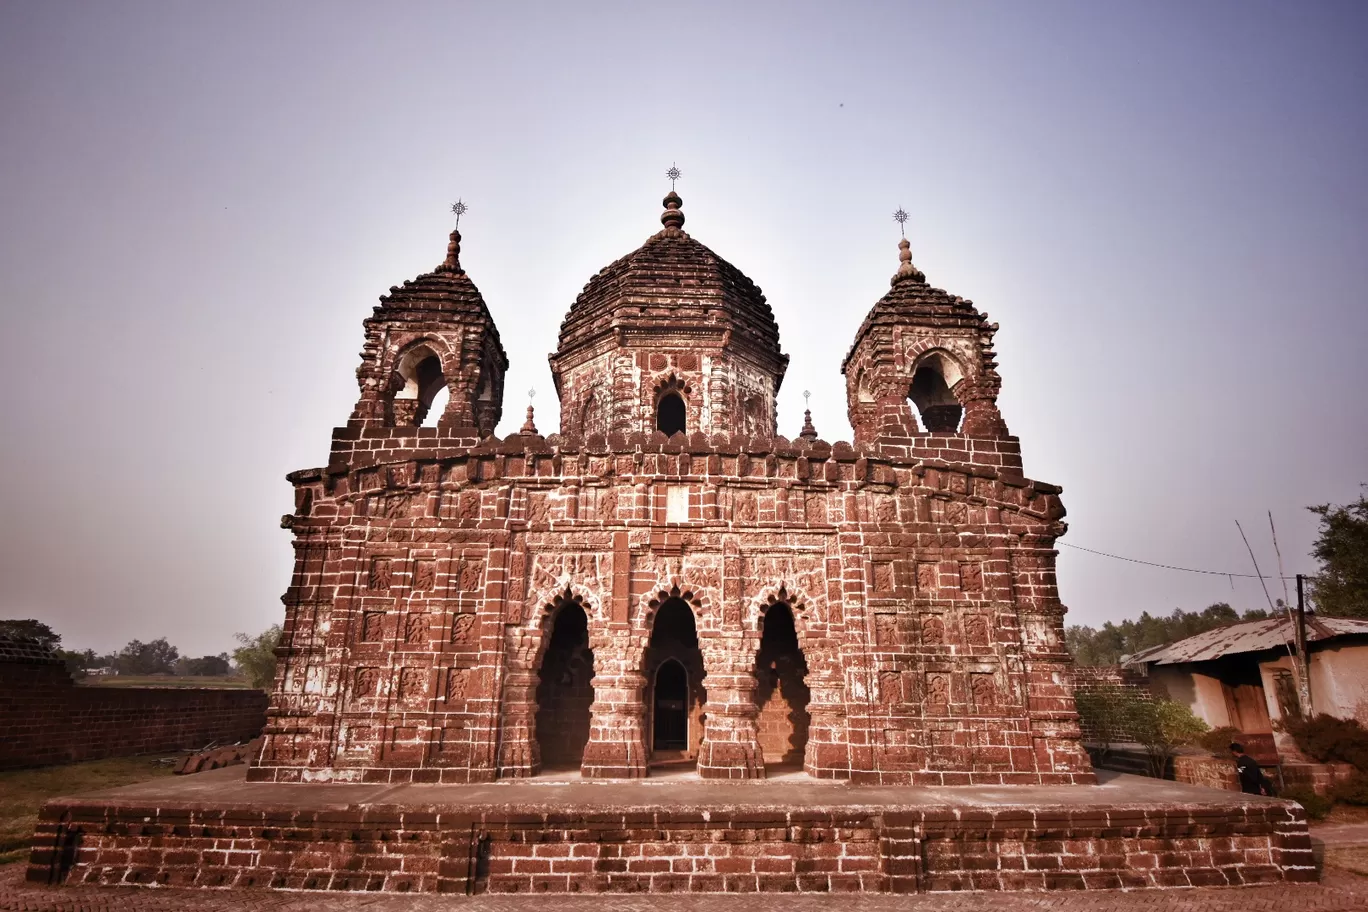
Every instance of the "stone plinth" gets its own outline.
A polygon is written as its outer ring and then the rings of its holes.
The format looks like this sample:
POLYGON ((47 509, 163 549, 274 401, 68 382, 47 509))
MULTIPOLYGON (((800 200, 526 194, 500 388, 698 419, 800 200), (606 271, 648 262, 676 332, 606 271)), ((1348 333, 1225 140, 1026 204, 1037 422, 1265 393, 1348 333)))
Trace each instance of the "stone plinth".
POLYGON ((164 780, 48 803, 42 813, 28 872, 30 881, 221 886, 341 891, 488 892, 889 892, 1127 888, 1252 884, 1316 879, 1303 809, 1289 802, 1105 773, 1097 786, 950 787, 850 786, 797 775, 747 782, 715 782, 683 774, 605 786, 572 777, 461 786, 333 784, 292 785, 246 782, 239 766, 170 782, 164 780))

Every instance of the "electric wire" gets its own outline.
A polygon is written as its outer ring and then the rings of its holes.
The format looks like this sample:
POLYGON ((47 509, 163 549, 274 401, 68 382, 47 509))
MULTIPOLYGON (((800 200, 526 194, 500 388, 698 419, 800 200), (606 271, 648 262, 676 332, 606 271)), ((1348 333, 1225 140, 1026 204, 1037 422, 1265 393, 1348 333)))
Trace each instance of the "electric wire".
POLYGON ((1060 541, 1055 544, 1062 546, 1104 557, 1163 569, 1200 574, 1221 576, 1231 578, 1235 577, 1265 579, 1295 579, 1295 576, 1268 576, 1257 573, 1243 573, 1204 569, 1190 568, 1154 562, 1105 552, 1065 542, 1060 541))

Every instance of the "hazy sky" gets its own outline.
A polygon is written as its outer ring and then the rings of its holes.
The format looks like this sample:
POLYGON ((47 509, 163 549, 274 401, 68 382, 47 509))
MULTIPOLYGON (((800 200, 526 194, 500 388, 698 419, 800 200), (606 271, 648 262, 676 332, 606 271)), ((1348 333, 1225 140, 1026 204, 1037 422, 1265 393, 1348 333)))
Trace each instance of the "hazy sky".
MULTIPOLYGON (((564 314, 589 276, 657 231, 665 168, 678 161, 688 231, 753 277, 772 302, 791 363, 780 397, 780 432, 798 434, 805 388, 824 439, 849 439, 839 365, 858 325, 897 267, 895 207, 906 207, 915 261, 933 284, 972 299, 998 323, 1003 417, 1022 440, 1028 476, 1063 485, 1073 544, 1171 564, 1249 572, 1234 520, 1243 522, 1267 571, 1275 567, 1266 512, 1275 514, 1287 571, 1309 571, 1316 524, 1304 505, 1353 500, 1368 477, 1368 306, 1368 3, 1256 2, 540 4, 8 2, 0 4, 0 270, 8 380, 0 388, 0 616, 44 618, 74 647, 107 648, 164 635, 188 654, 230 649, 233 635, 279 621, 293 553, 277 519, 293 505, 286 471, 326 464, 330 428, 344 422, 355 400, 361 322, 385 290, 440 263, 456 196, 469 202, 462 259, 498 321, 512 364, 502 434, 516 430, 531 386, 544 433, 557 425, 547 360, 564 314)), ((1135 567, 1062 548, 1059 578, 1072 623, 1228 601, 1243 609, 1264 604, 1257 583, 1135 567)))

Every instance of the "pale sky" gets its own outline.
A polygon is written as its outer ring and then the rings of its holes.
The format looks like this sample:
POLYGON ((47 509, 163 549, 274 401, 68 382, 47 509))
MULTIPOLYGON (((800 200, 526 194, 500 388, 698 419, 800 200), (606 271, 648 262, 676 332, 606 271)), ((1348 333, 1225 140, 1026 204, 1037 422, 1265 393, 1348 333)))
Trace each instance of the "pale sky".
MULTIPOLYGON (((1368 4, 1219 2, 777 3, 9 3, 0 4, 0 282, 10 377, 0 390, 0 617, 40 617, 77 649, 164 636, 192 655, 232 648, 232 634, 280 622, 293 553, 278 520, 292 505, 286 471, 326 464, 330 433, 355 402, 361 323, 381 293, 442 261, 455 197, 468 201, 462 261, 498 321, 512 364, 501 434, 516 431, 531 387, 544 433, 557 425, 548 364, 560 321, 587 279, 657 231, 665 168, 678 162, 688 231, 757 281, 773 306, 791 363, 780 397, 780 433, 798 434, 805 388, 824 439, 849 439, 839 361, 898 264, 893 209, 907 208, 914 260, 933 284, 969 298, 1000 325, 1001 412, 1023 445, 1028 476, 1063 485, 1073 544, 1173 565, 1250 572, 1234 520, 1244 523, 1266 572, 1276 567, 1266 513, 1274 513, 1287 572, 1311 571, 1315 522, 1305 505, 1353 500, 1368 477, 1368 306, 1368 4)), ((1226 600, 1243 609, 1265 604, 1257 582, 1146 569, 1062 548, 1058 567, 1070 622, 1090 623, 1226 600)))

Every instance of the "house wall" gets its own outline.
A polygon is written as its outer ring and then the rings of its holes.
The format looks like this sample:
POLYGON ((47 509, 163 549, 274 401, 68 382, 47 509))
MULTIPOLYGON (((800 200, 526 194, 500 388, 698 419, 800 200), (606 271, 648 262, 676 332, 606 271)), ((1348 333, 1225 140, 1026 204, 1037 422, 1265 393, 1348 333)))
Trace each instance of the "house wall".
POLYGON ((1368 724, 1368 644, 1355 644, 1345 645, 1327 644, 1311 653, 1311 686, 1313 709, 1318 713, 1326 713, 1339 718, 1354 718, 1368 724))
POLYGON ((1232 724, 1220 680, 1214 676, 1198 673, 1191 666, 1183 665, 1151 667, 1149 677, 1153 689, 1172 700, 1186 706, 1198 717, 1214 728, 1232 724))

